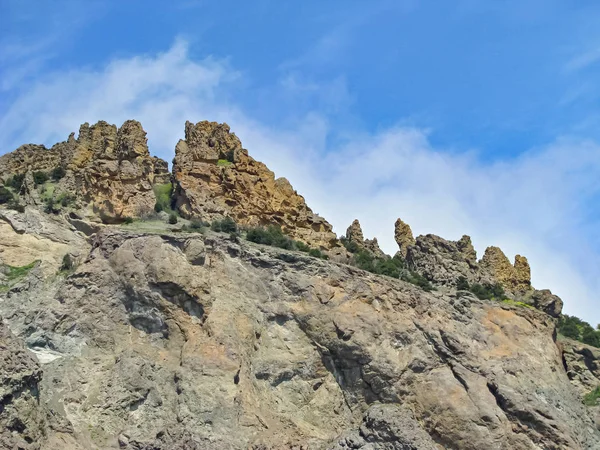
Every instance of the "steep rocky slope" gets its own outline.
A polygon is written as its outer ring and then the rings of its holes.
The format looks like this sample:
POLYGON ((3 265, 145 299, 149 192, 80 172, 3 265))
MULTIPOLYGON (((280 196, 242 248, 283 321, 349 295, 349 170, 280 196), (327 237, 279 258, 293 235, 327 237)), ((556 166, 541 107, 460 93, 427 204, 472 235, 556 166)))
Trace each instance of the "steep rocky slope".
POLYGON ((414 237, 409 225, 399 219, 394 226, 400 253, 392 260, 381 252, 376 240, 365 239, 359 221, 354 221, 341 241, 288 184, 250 157, 226 125, 204 122, 186 125, 186 140, 177 144, 172 203, 185 217, 213 220, 231 216, 244 225, 275 225, 294 238, 329 252, 329 262, 298 251, 252 244, 236 233, 192 232, 191 223, 168 225, 162 218, 116 226, 125 217, 146 218, 157 202, 156 185, 167 185, 171 177, 165 163, 149 156, 141 124, 129 120, 119 129, 102 121, 50 149, 28 145, 0 158, 0 179, 24 175, 18 199, 26 208, 0 206, 0 447, 36 449, 366 449, 600 449, 600 416, 589 395, 600 385, 599 350, 570 340, 557 340, 556 324, 563 302, 549 291, 533 289, 527 259, 517 256, 513 265, 497 247, 489 247, 479 261, 468 235, 454 242, 432 235, 414 237), (434 284, 431 293, 403 280, 370 273, 353 266, 356 249, 387 262, 392 261, 434 284), (511 298, 479 299, 465 287, 500 284, 511 298), (55 210, 47 206, 48 192, 73 191, 75 202, 55 210), (49 184, 37 184, 35 172, 52 170, 64 166, 65 175, 49 184))
MULTIPOLYGON (((0 312, 6 322, 43 363, 37 414, 57 417, 64 422, 61 441, 87 448, 171 449, 176 448, 382 448, 533 449, 598 448, 599 433, 565 371, 560 351, 554 341, 554 319, 540 311, 480 300, 466 293, 427 293, 407 283, 296 253, 236 241, 219 233, 146 235, 112 228, 93 236, 89 254, 73 273, 45 277, 35 269, 2 297, 0 312)), ((46 435, 37 439, 42 448, 71 448, 50 446, 58 432, 42 424, 46 435)))

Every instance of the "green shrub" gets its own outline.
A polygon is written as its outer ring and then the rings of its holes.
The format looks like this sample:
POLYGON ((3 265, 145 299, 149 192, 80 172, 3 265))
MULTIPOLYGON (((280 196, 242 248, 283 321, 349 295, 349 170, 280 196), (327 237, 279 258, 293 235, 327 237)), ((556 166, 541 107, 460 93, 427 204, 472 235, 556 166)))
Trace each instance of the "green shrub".
POLYGON ((238 230, 237 226, 234 220, 227 216, 225 219, 213 221, 211 225, 211 230, 218 232, 224 232, 228 233, 237 232, 238 230))
POLYGON ((520 301, 516 301, 511 299, 506 298, 506 299, 501 300, 502 302, 503 303, 514 306, 517 306, 525 308, 533 309, 535 308, 531 305, 520 301))
POLYGON ((560 316, 558 323, 558 332, 564 336, 587 344, 596 347, 600 348, 600 329, 595 329, 588 323, 574 316, 564 315, 560 316))
POLYGON ((360 250, 354 254, 353 258, 353 262, 355 266, 359 268, 370 272, 374 272, 375 268, 374 257, 370 252, 364 250, 360 250))
POLYGON ((422 275, 412 271, 407 272, 409 273, 403 273, 401 277, 402 280, 408 282, 417 286, 428 292, 429 292, 435 289, 431 284, 429 280, 428 280, 422 275))
POLYGON ((5 204, 10 202, 14 199, 12 192, 5 187, 1 186, 3 187, 0 187, 0 204, 5 204))
POLYGON ((470 287, 467 279, 463 276, 462 276, 457 279, 457 281, 456 286, 457 290, 466 290, 466 291, 470 290, 470 287))
POLYGON ((378 258, 374 260, 374 273, 384 275, 395 278, 399 278, 401 274, 401 269, 393 258, 378 258))
POLYGON ((165 184, 157 184, 153 186, 153 189, 155 194, 156 200, 154 209, 156 213, 163 211, 170 211, 172 204, 172 198, 173 186, 170 182, 165 184))
POLYGON ((73 269, 74 267, 74 261, 70 254, 68 254, 68 253, 64 255, 61 266, 60 270, 63 271, 69 271, 73 269))
POLYGON ((18 212, 23 213, 25 212, 25 206, 15 199, 6 204, 6 207, 9 209, 14 210, 18 212))
POLYGON ((7 181, 7 185, 17 191, 21 191, 20 190, 24 181, 25 175, 23 174, 15 174, 14 176, 10 177, 7 181))
POLYGON ((360 248, 356 242, 348 240, 346 237, 342 237, 341 236, 340 241, 344 246, 348 252, 353 253, 359 252, 360 248))
POLYGON ((72 204, 75 200, 75 196, 71 194, 67 193, 62 193, 57 197, 57 201, 62 207, 66 207, 72 204))
POLYGON ((217 162, 217 166, 223 167, 227 167, 233 164, 232 163, 232 162, 226 159, 219 159, 217 162))
POLYGON ((246 239, 252 242, 265 245, 274 246, 279 248, 291 250, 296 248, 293 240, 284 234, 279 227, 272 225, 267 228, 257 227, 248 229, 246 233, 246 239))
POLYGON ((45 205, 44 212, 48 213, 49 214, 57 214, 61 211, 59 205, 57 205, 52 197, 51 197, 46 200, 45 205))
POLYGON ((325 260, 329 259, 328 255, 325 254, 318 249, 314 248, 311 248, 308 253, 310 257, 311 256, 317 258, 323 259, 325 260))
POLYGON ((8 271, 6 274, 6 279, 5 284, 0 284, 0 292, 5 292, 9 290, 11 285, 23 278, 33 269, 38 261, 35 261, 27 265, 19 267, 17 266, 11 266, 7 265, 8 271))
POLYGON ((176 224, 178 223, 178 219, 177 215, 174 212, 169 215, 168 222, 170 224, 176 224))
POLYGON ((37 171, 33 173, 33 178, 36 185, 40 185, 43 184, 49 180, 49 177, 47 173, 42 171, 37 171))
POLYGON ((127 216, 122 218, 124 224, 132 224, 134 221, 135 220, 131 217, 127 216))
POLYGON ((597 386, 594 390, 585 395, 583 399, 583 403, 587 406, 594 406, 600 404, 599 400, 600 398, 600 386, 597 386))
POLYGON ((480 299, 496 299, 500 300, 505 298, 506 295, 503 288, 499 283, 491 284, 487 283, 483 285, 478 283, 474 283, 470 288, 470 291, 474 294, 480 299))
POLYGON ((295 241, 295 245, 297 249, 298 250, 302 252, 307 253, 310 251, 310 247, 306 244, 303 242, 299 241, 295 241))
POLYGON ((53 169, 51 173, 51 177, 54 181, 58 181, 63 178, 66 174, 66 173, 65 169, 61 166, 57 166, 57 167, 53 169))
POLYGON ((600 332, 595 330, 594 331, 591 327, 583 330, 582 335, 581 341, 586 344, 589 345, 596 347, 600 347, 600 332))
POLYGON ((210 225, 197 218, 192 218, 190 221, 190 226, 189 224, 190 229, 195 230, 202 230, 210 225))

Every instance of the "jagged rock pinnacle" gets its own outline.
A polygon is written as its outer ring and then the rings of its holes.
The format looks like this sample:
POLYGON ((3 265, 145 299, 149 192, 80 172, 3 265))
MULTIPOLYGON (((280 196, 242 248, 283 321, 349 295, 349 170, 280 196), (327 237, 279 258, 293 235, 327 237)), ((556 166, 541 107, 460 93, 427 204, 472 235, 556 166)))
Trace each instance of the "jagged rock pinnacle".
POLYGON ((399 253, 403 256, 401 257, 406 257, 408 247, 415 244, 415 240, 410 226, 398 218, 395 224, 395 239, 399 247, 399 253))

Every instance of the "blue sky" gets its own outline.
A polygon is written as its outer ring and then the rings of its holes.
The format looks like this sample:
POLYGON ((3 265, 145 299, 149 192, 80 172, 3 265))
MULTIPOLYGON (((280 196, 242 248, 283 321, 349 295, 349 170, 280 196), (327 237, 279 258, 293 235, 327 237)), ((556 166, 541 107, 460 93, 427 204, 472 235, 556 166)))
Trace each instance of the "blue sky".
POLYGON ((434 233, 453 240, 470 233, 481 256, 486 245, 500 245, 511 259, 517 252, 530 257, 536 287, 549 287, 565 299, 567 311, 597 324, 600 320, 598 301, 600 258, 598 194, 600 190, 600 125, 598 76, 600 67, 600 4, 591 1, 513 0, 397 1, 220 1, 38 1, 0 0, 0 154, 28 141, 50 145, 64 138, 82 122, 102 119, 119 124, 128 117, 141 120, 148 134, 151 152, 170 160, 176 140, 182 137, 184 120, 227 120, 253 156, 266 162, 278 175, 287 177, 315 210, 331 221, 340 235, 353 218, 359 218, 367 235, 377 237, 388 252, 394 252, 393 221, 400 216, 412 225, 416 234, 434 233))

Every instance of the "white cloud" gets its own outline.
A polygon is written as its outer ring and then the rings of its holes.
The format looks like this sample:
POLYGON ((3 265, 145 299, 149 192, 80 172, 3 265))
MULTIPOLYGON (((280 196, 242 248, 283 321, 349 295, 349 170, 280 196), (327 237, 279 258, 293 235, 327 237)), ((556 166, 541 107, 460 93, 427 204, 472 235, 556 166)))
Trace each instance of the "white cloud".
MULTIPOLYGON (((475 153, 445 152, 432 146, 423 130, 401 126, 370 133, 353 130, 339 130, 334 137, 344 136, 344 142, 334 144, 327 116, 320 112, 309 113, 285 127, 261 123, 232 98, 239 75, 224 62, 212 58, 196 61, 189 57, 185 42, 179 41, 167 53, 114 60, 99 70, 85 69, 49 74, 21 91, 0 120, 0 149, 10 150, 25 142, 53 143, 64 139, 84 121, 93 122, 101 119, 118 124, 129 118, 140 120, 148 132, 151 151, 170 161, 176 141, 182 137, 185 120, 208 120, 227 121, 255 158, 263 161, 280 176, 286 176, 314 209, 331 221, 340 235, 354 218, 359 218, 368 237, 376 236, 387 252, 394 253, 393 223, 400 216, 411 225, 416 234, 433 233, 455 240, 463 234, 471 235, 480 256, 487 245, 499 245, 511 258, 517 253, 527 255, 532 267, 534 284, 538 287, 549 287, 564 298, 567 311, 594 323, 600 322, 600 314, 594 305, 600 286, 596 276, 600 268, 598 246, 592 233, 597 229, 598 219, 589 214, 600 191, 600 147, 594 142, 560 139, 544 148, 529 151, 514 159, 492 163, 481 162, 475 153)), ((311 92, 319 87, 310 84, 311 92)))

